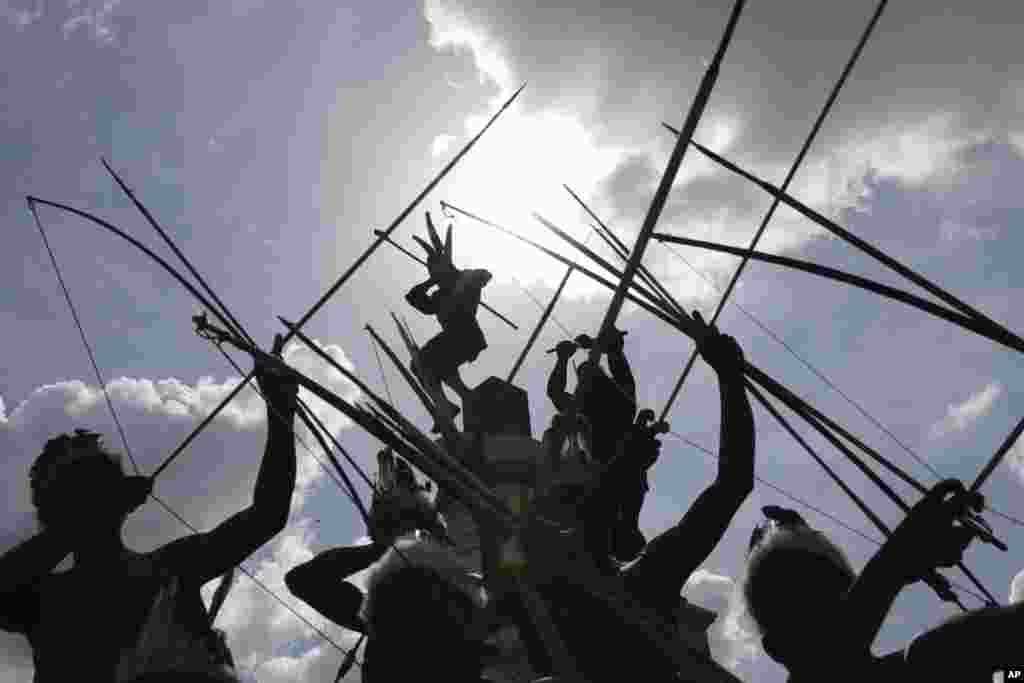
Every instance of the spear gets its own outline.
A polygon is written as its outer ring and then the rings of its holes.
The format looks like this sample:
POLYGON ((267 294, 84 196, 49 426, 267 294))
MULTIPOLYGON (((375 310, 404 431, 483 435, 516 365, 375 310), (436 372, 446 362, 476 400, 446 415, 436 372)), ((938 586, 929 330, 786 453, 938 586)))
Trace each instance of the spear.
MULTIPOLYGON (((408 250, 396 242, 389 236, 379 230, 374 230, 373 233, 379 237, 381 237, 392 246, 405 255, 423 266, 427 265, 425 261, 408 250)), ((517 325, 483 301, 481 301, 480 306, 491 313, 514 329, 519 330, 517 325)))
POLYGON ((1024 430, 1024 419, 1023 417, 1007 437, 999 448, 979 474, 973 483, 970 490, 974 492, 978 491, 1016 442, 1024 430))
MULTIPOLYGON (((628 262, 629 249, 615 234, 567 184, 562 186, 599 226, 597 233, 624 262, 628 262)), ((642 278, 652 287, 661 294, 663 298, 675 308, 678 313, 686 313, 682 307, 643 264, 640 264, 638 271, 642 278)))
MULTIPOLYGON (((753 182, 772 195, 817 224, 924 289, 949 305, 960 310, 965 314, 976 318, 1009 335, 1013 333, 981 312, 930 281, 918 273, 847 230, 779 188, 758 177, 696 142, 691 143, 701 152, 729 170, 753 182)), ((672 126, 663 123, 664 127, 676 134, 679 134, 672 126)))
MULTIPOLYGON (((642 260, 645 250, 665 203, 692 136, 700 120, 718 76, 720 66, 746 0, 737 0, 715 54, 703 77, 693 103, 683 127, 683 133, 678 139, 639 233, 625 270, 595 339, 605 339, 613 327, 626 297, 627 291, 642 260)), ((589 361, 596 362, 601 352, 601 345, 595 344, 590 350, 589 361)))
MULTIPOLYGON (((859 57, 884 9, 888 0, 880 0, 875 11, 820 112, 788 172, 782 186, 783 190, 787 189, 798 170, 859 57)), ((711 325, 716 322, 746 265, 748 258, 744 258, 730 280, 718 304, 711 320, 711 325)), ((687 377, 698 354, 696 348, 691 355, 658 420, 664 420, 687 377)), ((767 227, 779 203, 776 198, 766 213, 749 246, 749 250, 754 250, 767 227)), ((676 142, 692 139, 693 131, 684 128, 676 142)))
MULTIPOLYGON (((573 246, 616 277, 621 278, 624 274, 583 244, 553 224, 535 211, 533 215, 535 219, 559 237, 573 246)), ((654 304, 660 306, 672 315, 676 315, 676 311, 664 300, 636 281, 630 282, 630 287, 654 304)))
POLYGON ((551 314, 575 268, 573 266, 569 266, 550 300, 537 324, 534 328, 526 344, 514 364, 510 372, 506 381, 511 384, 521 366, 536 340, 551 314))
POLYGON ((1024 341, 1009 333, 1004 334, 1001 329, 994 328, 978 318, 970 317, 904 291, 843 271, 793 258, 769 254, 707 241, 692 239, 678 236, 655 233, 652 238, 661 241, 696 247, 787 267, 848 284, 906 304, 1023 353, 1024 341))

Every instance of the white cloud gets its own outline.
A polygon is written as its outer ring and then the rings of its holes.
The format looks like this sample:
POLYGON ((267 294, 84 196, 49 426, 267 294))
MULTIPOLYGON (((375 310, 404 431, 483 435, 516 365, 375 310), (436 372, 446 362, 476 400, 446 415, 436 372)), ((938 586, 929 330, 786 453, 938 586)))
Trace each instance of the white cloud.
POLYGON ((266 0, 231 0, 230 5, 232 14, 237 17, 246 16, 255 11, 262 9, 266 4, 266 0))
POLYGON ((1017 150, 1018 154, 1024 155, 1024 132, 1014 132, 1009 135, 1009 140, 1012 146, 1017 150))
POLYGON ((1015 604, 1024 599, 1024 569, 1015 575, 1011 581, 1008 598, 1008 604, 1015 604))
POLYGON ((15 9, 8 0, 4 0, 0 5, 0 14, 12 25, 18 30, 22 30, 36 21, 42 16, 43 10, 43 3, 39 0, 33 3, 33 9, 15 9))
POLYGON ((742 663, 756 660, 761 654, 758 637, 749 623, 749 618, 743 620, 742 603, 736 583, 732 578, 700 568, 688 579, 683 592, 684 597, 694 603, 717 612, 718 617, 708 630, 708 641, 714 660, 735 672, 742 663))
POLYGON ((1011 447, 1006 457, 1006 464, 1019 478, 1024 483, 1024 439, 1019 438, 1011 447))
POLYGON ((68 5, 73 9, 72 16, 64 22, 62 27, 63 33, 67 37, 81 27, 91 32, 92 36, 99 44, 113 44, 116 40, 116 34, 111 20, 114 12, 120 4, 122 0, 104 0, 100 3, 93 0, 73 0, 68 5))
POLYGON ((949 405, 945 417, 930 428, 930 436, 934 439, 940 438, 955 432, 962 432, 979 419, 988 413, 995 401, 1001 393, 1002 389, 998 382, 991 382, 982 389, 971 396, 962 403, 949 405))
POLYGON ((488 80, 499 86, 502 91, 508 91, 512 85, 512 71, 498 43, 479 27, 472 24, 454 8, 440 0, 427 0, 424 4, 424 13, 431 28, 430 39, 431 46, 439 50, 450 48, 457 50, 467 50, 472 54, 482 82, 488 80))
POLYGON ((431 148, 431 153, 433 157, 438 157, 445 153, 456 139, 455 136, 447 134, 442 134, 434 138, 431 148))

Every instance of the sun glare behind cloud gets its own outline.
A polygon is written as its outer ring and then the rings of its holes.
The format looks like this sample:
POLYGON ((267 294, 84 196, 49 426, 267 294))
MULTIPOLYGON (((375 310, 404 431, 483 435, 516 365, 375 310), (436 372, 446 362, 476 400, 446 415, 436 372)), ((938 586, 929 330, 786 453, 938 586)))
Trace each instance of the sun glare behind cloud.
MULTIPOLYGON (((621 150, 599 147, 577 119, 569 113, 547 112, 532 116, 512 108, 455 172, 444 194, 451 203, 547 245, 568 256, 574 256, 572 249, 555 237, 532 217, 532 212, 538 213, 579 239, 585 239, 588 231, 581 223, 581 211, 561 185, 568 183, 584 195, 612 170, 621 157, 621 150)), ((545 255, 489 228, 466 219, 457 221, 458 266, 487 265, 499 278, 516 278, 525 285, 540 280, 554 285, 560 278, 565 267, 545 255)), ((482 116, 469 116, 466 121, 466 133, 480 129, 486 119, 482 116)))

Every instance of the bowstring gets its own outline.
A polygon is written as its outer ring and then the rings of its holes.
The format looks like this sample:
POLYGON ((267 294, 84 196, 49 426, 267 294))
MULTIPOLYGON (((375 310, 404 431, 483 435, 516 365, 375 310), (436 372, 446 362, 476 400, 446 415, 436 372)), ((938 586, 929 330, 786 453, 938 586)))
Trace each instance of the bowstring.
POLYGON ((114 407, 94 354, 63 277, 56 257, 47 237, 45 230, 33 202, 29 200, 28 205, 38 229, 61 288, 87 353, 98 383, 102 392, 128 457, 137 475, 142 474, 129 445, 125 432, 114 407))
MULTIPOLYGON (((127 438, 112 402, 95 359, 93 351, 64 280, 58 262, 34 205, 30 200, 29 207, 56 274, 65 298, 73 317, 114 421, 129 458, 137 474, 141 472, 133 456, 127 438)), ((343 655, 348 655, 350 651, 343 648, 321 629, 300 614, 243 565, 239 564, 237 568, 288 611, 312 629, 325 641, 329 643, 343 655)), ((150 497, 181 523, 196 534, 201 533, 183 517, 155 494, 151 492, 150 497)), ((312 457, 312 450, 299 438, 301 442, 312 457)), ((327 471, 326 466, 313 456, 316 461, 327 471)), ((357 660, 362 667, 363 662, 357 660)))

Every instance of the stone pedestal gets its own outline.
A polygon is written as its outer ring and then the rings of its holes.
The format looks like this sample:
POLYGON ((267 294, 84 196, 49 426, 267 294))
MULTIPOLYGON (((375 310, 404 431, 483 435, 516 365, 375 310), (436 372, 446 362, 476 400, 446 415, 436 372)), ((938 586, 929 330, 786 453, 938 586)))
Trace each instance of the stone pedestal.
POLYGON ((474 389, 464 402, 463 409, 463 424, 465 433, 492 434, 513 434, 529 438, 531 434, 530 415, 527 391, 496 377, 490 377, 474 389))

